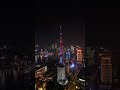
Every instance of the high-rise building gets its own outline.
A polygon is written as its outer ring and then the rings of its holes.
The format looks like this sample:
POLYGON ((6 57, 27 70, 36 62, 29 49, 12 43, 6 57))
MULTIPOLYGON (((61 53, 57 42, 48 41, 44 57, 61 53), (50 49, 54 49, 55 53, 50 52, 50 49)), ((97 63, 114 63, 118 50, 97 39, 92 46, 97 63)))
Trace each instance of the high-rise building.
POLYGON ((77 48, 77 62, 81 64, 83 60, 82 61, 83 58, 82 53, 82 49, 81 48, 77 48))
POLYGON ((70 52, 68 50, 66 53, 66 60, 69 60, 70 58, 70 52))
MULTIPOLYGON (((62 85, 66 85, 68 81, 68 79, 66 77, 65 68, 65 64, 63 60, 63 56, 62 47, 63 40, 62 37, 62 32, 60 31, 60 52, 59 57, 59 61, 57 69, 57 79, 58 83, 62 85)), ((60 25, 60 29, 61 30, 61 26, 60 25)))
POLYGON ((111 57, 111 53, 109 52, 104 51, 104 52, 100 54, 101 59, 100 63, 101 61, 101 82, 105 84, 106 87, 110 88, 111 87, 110 84, 112 84, 112 70, 111 57))
POLYGON ((73 54, 75 50, 75 48, 72 44, 71 46, 71 53, 73 54))
POLYGON ((66 70, 66 74, 69 75, 70 63, 70 61, 71 55, 69 50, 68 49, 65 55, 65 62, 66 70))
POLYGON ((96 63, 95 62, 94 58, 95 54, 94 56, 95 52, 95 50, 90 47, 87 47, 86 49, 86 53, 88 60, 89 61, 87 61, 89 65, 96 63))

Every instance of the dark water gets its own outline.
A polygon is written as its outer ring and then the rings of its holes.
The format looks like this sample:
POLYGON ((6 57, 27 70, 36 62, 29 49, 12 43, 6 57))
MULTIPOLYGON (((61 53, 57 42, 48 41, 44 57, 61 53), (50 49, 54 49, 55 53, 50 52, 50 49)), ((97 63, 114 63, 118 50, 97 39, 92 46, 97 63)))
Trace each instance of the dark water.
POLYGON ((32 81, 30 73, 24 73, 24 70, 20 70, 15 69, 11 70, 0 70, 0 90, 32 90, 35 88, 31 85, 33 84, 33 79, 32 81))

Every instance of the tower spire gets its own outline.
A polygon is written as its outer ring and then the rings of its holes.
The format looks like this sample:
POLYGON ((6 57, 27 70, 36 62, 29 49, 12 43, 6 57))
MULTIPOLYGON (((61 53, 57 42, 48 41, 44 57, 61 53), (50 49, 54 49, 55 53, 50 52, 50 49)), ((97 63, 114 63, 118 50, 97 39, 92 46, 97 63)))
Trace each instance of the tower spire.
POLYGON ((62 48, 63 46, 62 45, 63 41, 62 36, 61 25, 60 27, 60 36, 59 40, 60 48, 60 55, 59 59, 60 57, 60 62, 63 62, 62 57, 63 59, 62 54, 62 48))
POLYGON ((66 85, 68 83, 68 79, 66 78, 65 69, 65 65, 63 61, 63 54, 62 49, 63 45, 62 47, 63 42, 62 35, 61 27, 60 25, 60 30, 59 43, 60 47, 59 45, 60 49, 59 56, 59 61, 57 69, 57 79, 58 83, 62 85, 66 85))

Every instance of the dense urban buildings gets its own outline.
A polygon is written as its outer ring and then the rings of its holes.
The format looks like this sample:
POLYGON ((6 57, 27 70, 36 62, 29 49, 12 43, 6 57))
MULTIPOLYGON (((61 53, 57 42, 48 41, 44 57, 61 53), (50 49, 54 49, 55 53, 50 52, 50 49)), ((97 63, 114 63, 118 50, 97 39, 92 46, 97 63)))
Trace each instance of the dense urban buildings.
POLYGON ((5 45, 2 47, 0 47, 1 48, 0 53, 0 88, 1 90, 16 89, 14 90, 21 89, 19 90, 27 89, 32 90, 34 89, 33 85, 34 87, 34 59, 33 50, 29 49, 27 49, 27 48, 21 51, 18 50, 20 49, 17 49, 13 47, 13 48, 9 46, 4 47, 6 46, 5 45))
POLYGON ((120 26, 120 11, 116 3, 115 6, 117 7, 113 7, 113 0, 110 5, 110 1, 106 3, 101 1, 97 3, 90 0, 89 1, 83 0, 79 0, 79 2, 72 1, 56 1, 52 2, 51 0, 47 1, 41 1, 39 0, 34 2, 23 1, 25 2, 20 1, 12 2, 11 0, 6 2, 7 1, 2 0, 1 4, 0 31, 0 90, 62 90, 120 90, 120 43, 119 34, 120 26))
MULTIPOLYGON (((80 81, 80 74, 79 76, 81 69, 82 71, 82 73, 85 73, 85 70, 82 70, 85 66, 83 53, 84 47, 71 45, 68 44, 68 46, 63 46, 65 42, 66 39, 64 38, 63 40, 64 35, 64 31, 62 27, 60 25, 60 27, 57 31, 60 33, 58 37, 56 38, 59 38, 57 43, 50 45, 52 47, 46 47, 42 49, 38 48, 41 45, 35 45, 35 66, 36 64, 35 70, 36 68, 35 75, 36 80, 35 85, 35 89, 38 90, 74 90, 78 89, 78 90, 83 88, 85 89, 85 74, 82 75, 84 78, 81 79, 84 81, 80 81), (83 87, 80 87, 80 83, 82 82, 83 84, 84 82, 83 87), (47 68, 43 70, 44 67, 46 67, 47 68), (51 85, 53 87, 50 87, 51 85), (49 85, 50 83, 50 86, 49 85)), ((35 32, 38 33, 40 32, 35 32)))

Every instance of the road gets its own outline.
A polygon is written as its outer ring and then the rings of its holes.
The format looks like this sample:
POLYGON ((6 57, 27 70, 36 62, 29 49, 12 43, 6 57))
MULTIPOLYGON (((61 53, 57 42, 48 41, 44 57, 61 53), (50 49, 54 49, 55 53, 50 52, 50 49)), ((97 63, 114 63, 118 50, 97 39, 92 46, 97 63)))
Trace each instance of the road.
POLYGON ((76 80, 77 76, 80 71, 83 66, 84 68, 84 63, 82 63, 78 69, 77 67, 75 71, 71 76, 71 81, 69 82, 67 90, 76 90, 76 80))

